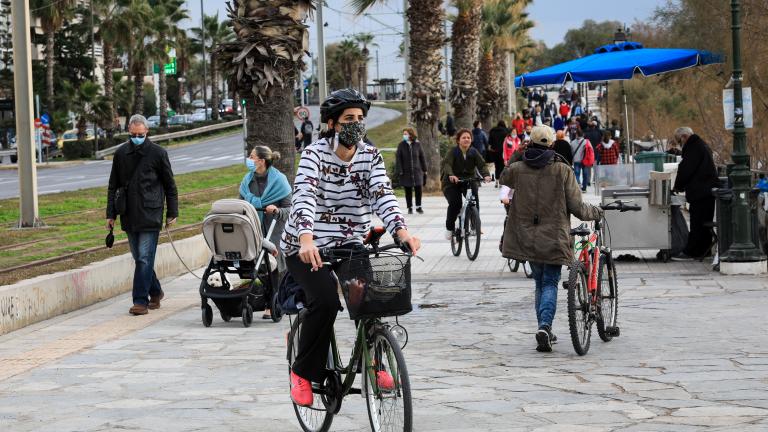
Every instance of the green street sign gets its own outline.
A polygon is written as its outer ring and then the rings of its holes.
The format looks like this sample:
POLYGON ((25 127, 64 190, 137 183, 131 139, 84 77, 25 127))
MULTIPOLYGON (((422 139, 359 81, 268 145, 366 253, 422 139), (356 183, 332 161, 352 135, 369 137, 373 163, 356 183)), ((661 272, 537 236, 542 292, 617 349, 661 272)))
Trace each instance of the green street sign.
MULTIPOLYGON (((171 58, 171 62, 166 64, 164 64, 164 71, 166 75, 176 75, 177 71, 177 65, 176 58, 171 58)), ((159 73, 159 65, 154 63, 153 68, 153 73, 159 73)))

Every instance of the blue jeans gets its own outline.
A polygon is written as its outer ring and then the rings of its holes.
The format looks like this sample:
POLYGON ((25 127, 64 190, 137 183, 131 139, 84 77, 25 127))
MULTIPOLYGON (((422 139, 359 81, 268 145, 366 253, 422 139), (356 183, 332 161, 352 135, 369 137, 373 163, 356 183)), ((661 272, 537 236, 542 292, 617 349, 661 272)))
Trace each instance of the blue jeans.
POLYGON ((535 292, 535 305, 539 329, 545 325, 551 328, 556 311, 558 286, 561 276, 561 265, 556 265, 536 263, 530 262, 536 289, 535 292))
POLYGON ((157 278, 154 269, 154 263, 159 234, 159 231, 149 231, 147 232, 126 232, 128 239, 132 256, 135 262, 135 268, 133 282, 133 304, 148 305, 150 295, 159 295, 162 291, 160 283, 157 278))
POLYGON ((581 183, 582 190, 586 190, 587 186, 591 184, 591 175, 592 167, 585 166, 581 163, 574 163, 574 172, 576 177, 577 183, 581 183), (583 178, 579 181, 580 176, 583 178))

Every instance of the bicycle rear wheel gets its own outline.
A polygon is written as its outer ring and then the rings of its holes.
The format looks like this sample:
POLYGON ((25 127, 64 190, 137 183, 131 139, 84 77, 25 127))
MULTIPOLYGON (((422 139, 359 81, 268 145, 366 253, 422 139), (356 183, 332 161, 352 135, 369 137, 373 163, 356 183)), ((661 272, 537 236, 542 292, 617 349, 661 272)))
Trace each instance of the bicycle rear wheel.
POLYGON ((454 256, 460 256, 463 244, 461 234, 461 229, 454 229, 452 233, 451 240, 451 249, 454 256))
POLYGON ((477 208, 471 206, 467 208, 466 215, 464 222, 464 238, 466 249, 466 253, 469 260, 474 260, 477 258, 479 251, 481 236, 481 224, 477 208))
POLYGON ((522 265, 526 278, 533 278, 532 268, 530 262, 526 261, 522 261, 522 265))
POLYGON ((507 260, 507 264, 511 272, 517 272, 519 268, 520 262, 514 259, 511 258, 507 260))
POLYGON ((570 333, 573 345, 575 350, 578 355, 585 355, 589 350, 591 334, 591 327, 592 321, 590 317, 590 305, 586 270, 581 262, 575 261, 572 265, 569 273, 568 290, 568 316, 570 333))
POLYGON ((615 266, 612 257, 607 254, 601 254, 600 259, 600 265, 598 275, 598 312, 596 316, 596 324, 598 335, 603 341, 608 342, 614 337, 606 332, 606 327, 616 327, 618 311, 618 290, 615 266))
MULTIPOLYGON (((315 393, 312 407, 304 407, 293 403, 294 410, 297 418, 303 431, 308 432, 324 432, 329 430, 333 419, 334 413, 327 410, 320 394, 315 393)), ((288 340, 288 347, 287 356, 289 364, 289 375, 297 353, 299 344, 299 338, 301 331, 301 323, 303 314, 301 312, 292 324, 288 340)))
POLYGON ((364 375, 363 384, 371 427, 374 432, 410 432, 412 428, 412 404, 409 378, 402 350, 394 337, 386 327, 379 327, 374 330, 371 340, 367 345, 371 354, 372 364, 367 365, 364 375), (376 378, 382 375, 391 375, 392 381, 390 388, 385 388, 386 377, 376 378))

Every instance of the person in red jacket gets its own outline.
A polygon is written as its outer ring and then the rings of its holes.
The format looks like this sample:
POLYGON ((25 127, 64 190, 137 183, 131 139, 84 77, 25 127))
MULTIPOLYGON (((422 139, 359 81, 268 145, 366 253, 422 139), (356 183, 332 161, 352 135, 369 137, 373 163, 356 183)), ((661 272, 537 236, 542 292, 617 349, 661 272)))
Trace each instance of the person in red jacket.
POLYGON ((570 108, 568 104, 564 101, 560 102, 559 112, 560 116, 564 119, 567 119, 570 112, 570 108))
POLYGON ((512 125, 514 130, 518 136, 522 135, 525 132, 526 122, 523 118, 521 113, 519 111, 516 115, 515 119, 512 121, 512 125))
POLYGON ((596 150, 599 154, 599 165, 610 165, 617 164, 619 160, 619 146, 611 138, 610 131, 604 132, 602 142, 598 144, 596 150))
POLYGON ((582 160, 583 177, 582 180, 582 191, 586 192, 588 186, 591 186, 591 180, 592 168, 595 163, 595 155, 593 146, 587 139, 584 145, 585 149, 584 156, 582 160))

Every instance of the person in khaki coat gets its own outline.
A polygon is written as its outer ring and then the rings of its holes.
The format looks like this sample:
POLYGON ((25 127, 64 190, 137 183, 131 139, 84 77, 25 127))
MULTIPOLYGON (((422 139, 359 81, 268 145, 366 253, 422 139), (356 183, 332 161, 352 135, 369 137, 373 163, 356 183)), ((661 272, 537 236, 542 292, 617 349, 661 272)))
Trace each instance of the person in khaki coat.
POLYGON ((536 287, 535 303, 538 325, 536 336, 538 351, 551 351, 551 345, 555 339, 551 329, 556 310, 557 292, 563 265, 569 265, 573 260, 572 239, 569 232, 571 227, 570 218, 571 213, 581 220, 599 220, 602 216, 602 209, 582 201, 582 194, 573 171, 567 163, 555 163, 559 158, 551 147, 555 140, 554 130, 547 126, 533 127, 531 138, 532 142, 524 152, 522 160, 511 164, 503 172, 500 183, 516 191, 510 203, 509 218, 504 231, 502 253, 504 257, 530 262, 536 287))

